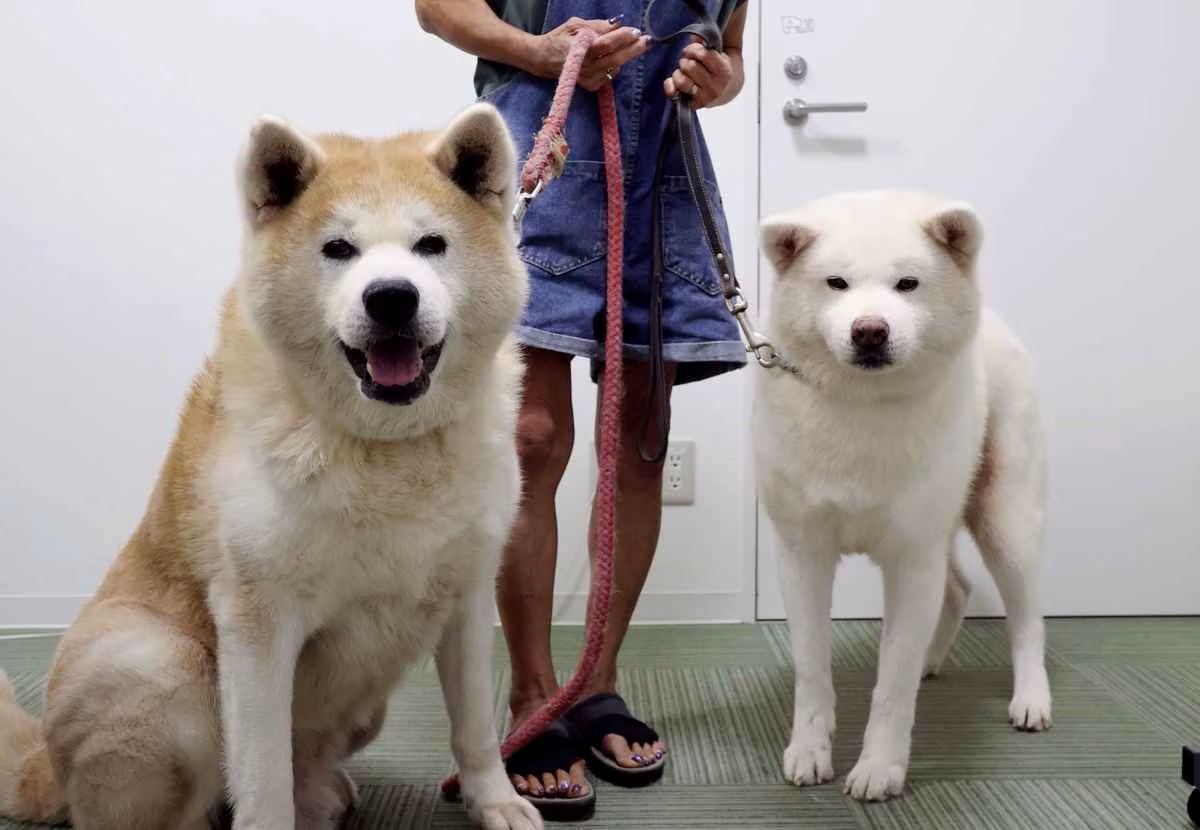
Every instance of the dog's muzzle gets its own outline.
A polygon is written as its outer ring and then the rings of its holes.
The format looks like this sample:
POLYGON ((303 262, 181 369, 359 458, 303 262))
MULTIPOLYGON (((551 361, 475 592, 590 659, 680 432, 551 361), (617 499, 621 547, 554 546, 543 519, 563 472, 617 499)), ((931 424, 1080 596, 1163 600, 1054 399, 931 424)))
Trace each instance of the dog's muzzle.
POLYGON ((865 370, 875 370, 892 364, 891 350, 889 341, 890 329, 886 320, 881 317, 870 316, 856 319, 851 326, 851 339, 854 349, 854 365, 865 370))
POLYGON ((409 404, 421 397, 428 389, 444 345, 444 339, 431 344, 424 343, 416 330, 417 315, 420 305, 420 293, 409 280, 375 280, 364 289, 362 297, 363 308, 370 323, 371 333, 365 343, 354 345, 342 341, 341 346, 352 369, 359 380, 362 394, 369 399, 394 404, 409 404))

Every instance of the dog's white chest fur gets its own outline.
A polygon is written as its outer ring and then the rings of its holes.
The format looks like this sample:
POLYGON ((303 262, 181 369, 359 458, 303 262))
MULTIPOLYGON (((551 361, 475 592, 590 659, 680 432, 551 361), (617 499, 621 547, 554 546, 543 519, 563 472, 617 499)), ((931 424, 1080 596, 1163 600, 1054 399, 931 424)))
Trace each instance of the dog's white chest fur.
POLYGON ((300 429, 269 449, 238 436, 230 436, 215 473, 213 490, 217 503, 225 564, 312 602, 305 615, 315 627, 328 623, 346 609, 375 596, 388 596, 390 613, 402 614, 411 625, 441 622, 416 613, 419 607, 449 610, 462 589, 464 580, 481 572, 479 537, 501 537, 510 519, 518 488, 515 452, 501 440, 502 429, 488 434, 481 423, 449 426, 443 434, 408 441, 393 451, 369 448, 300 429))
POLYGON ((756 413, 756 446, 765 503, 775 522, 819 524, 842 553, 875 552, 887 535, 911 524, 937 523, 947 527, 959 521, 969 483, 979 462, 986 418, 986 388, 983 365, 973 347, 949 376, 923 394, 873 400, 861 400, 830 395, 789 376, 772 375, 762 378, 756 413))

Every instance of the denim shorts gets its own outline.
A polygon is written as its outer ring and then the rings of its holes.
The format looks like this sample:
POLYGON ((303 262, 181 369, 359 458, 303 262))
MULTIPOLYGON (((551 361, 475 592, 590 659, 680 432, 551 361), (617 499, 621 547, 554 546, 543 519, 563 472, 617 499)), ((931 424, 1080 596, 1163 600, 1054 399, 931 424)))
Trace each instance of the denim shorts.
MULTIPOLYGON (((723 304, 716 267, 706 243, 698 210, 690 195, 679 149, 670 121, 670 106, 660 84, 674 70, 684 43, 653 45, 644 56, 625 65, 614 79, 624 167, 625 213, 623 279, 624 357, 635 360, 648 360, 655 199, 661 204, 664 276, 662 324, 664 360, 677 365, 676 384, 701 380, 746 365, 746 354, 735 322, 723 304), (664 153, 660 186, 655 188, 656 167, 663 142, 670 142, 664 153)), ((607 255, 606 179, 596 95, 579 88, 574 95, 565 133, 570 155, 562 175, 550 182, 531 203, 523 221, 519 252, 529 271, 531 294, 517 333, 524 345, 591 359, 594 379, 603 360, 603 328, 607 255)), ((555 82, 520 73, 483 97, 499 109, 511 129, 522 164, 548 111, 555 82)), ((570 16, 607 18, 624 12, 626 22, 643 18, 647 0, 551 0, 544 28, 551 29, 570 16)), ((731 250, 727 221, 707 148, 700 132, 700 156, 713 211, 727 250, 731 250)), ((677 3, 681 17, 678 28, 691 21, 684 3, 677 3)))

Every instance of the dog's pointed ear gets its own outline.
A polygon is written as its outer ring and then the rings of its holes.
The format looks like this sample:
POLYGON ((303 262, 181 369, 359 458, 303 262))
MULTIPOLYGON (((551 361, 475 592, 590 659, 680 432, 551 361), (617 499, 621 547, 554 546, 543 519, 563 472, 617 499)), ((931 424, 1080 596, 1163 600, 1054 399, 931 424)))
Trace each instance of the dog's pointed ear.
POLYGON ((983 228, 979 217, 970 205, 960 202, 952 202, 940 208, 925 220, 922 226, 936 243, 946 249, 961 267, 968 267, 973 263, 979 252, 983 241, 983 228))
POLYGON ((248 144, 241 163, 241 188, 250 219, 255 224, 265 223, 295 201, 314 179, 325 160, 325 153, 318 144, 295 127, 279 117, 267 115, 261 117, 252 127, 248 144))
POLYGON ((817 236, 816 231, 809 226, 795 219, 784 216, 776 216, 765 219, 760 227, 760 241, 763 250, 774 266, 778 274, 782 275, 793 265, 803 251, 810 246, 817 236))
POLYGON ((516 150, 508 127, 497 109, 491 104, 477 103, 458 115, 427 149, 430 161, 459 188, 495 214, 508 219, 512 214, 516 191, 516 150))

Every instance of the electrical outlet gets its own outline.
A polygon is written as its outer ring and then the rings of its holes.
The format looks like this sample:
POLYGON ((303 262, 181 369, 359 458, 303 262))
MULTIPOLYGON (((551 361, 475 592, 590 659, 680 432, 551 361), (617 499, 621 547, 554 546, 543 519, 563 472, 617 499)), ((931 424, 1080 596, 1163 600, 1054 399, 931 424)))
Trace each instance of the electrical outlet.
MULTIPOLYGON (((695 443, 689 440, 670 441, 664 461, 662 498, 665 505, 687 505, 695 503, 695 443)), ((591 484, 594 491, 598 476, 598 469, 593 445, 591 456, 591 484)))
POLYGON ((663 504, 676 504, 680 505, 693 504, 695 500, 695 446, 693 441, 673 441, 669 443, 663 471, 663 504))

